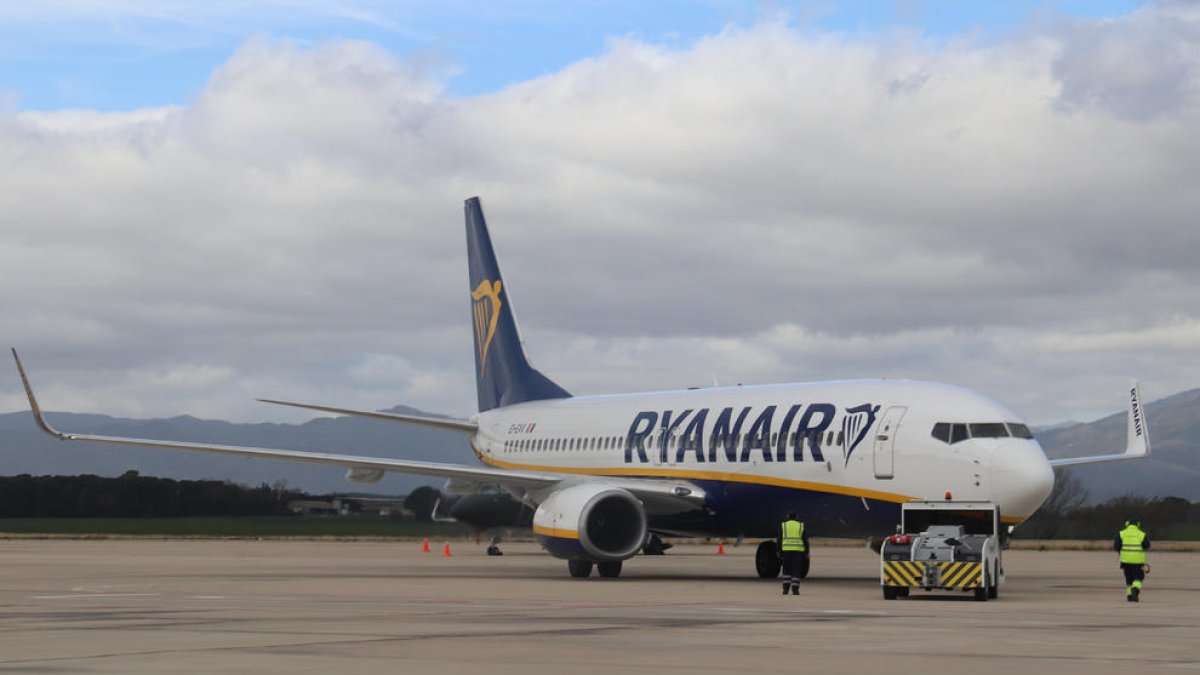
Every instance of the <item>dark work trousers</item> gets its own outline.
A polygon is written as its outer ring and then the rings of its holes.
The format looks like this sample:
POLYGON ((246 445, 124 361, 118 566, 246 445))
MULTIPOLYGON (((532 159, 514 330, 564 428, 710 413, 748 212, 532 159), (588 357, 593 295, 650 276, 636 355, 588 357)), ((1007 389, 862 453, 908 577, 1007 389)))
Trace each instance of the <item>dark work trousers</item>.
POLYGON ((1120 566, 1124 574, 1127 590, 1127 594, 1132 594, 1133 589, 1141 590, 1145 578, 1145 574, 1142 563, 1135 564, 1123 563, 1120 566))
POLYGON ((803 552, 799 551, 781 551, 783 582, 785 586, 794 584, 798 586, 801 580, 800 573, 800 568, 803 552))

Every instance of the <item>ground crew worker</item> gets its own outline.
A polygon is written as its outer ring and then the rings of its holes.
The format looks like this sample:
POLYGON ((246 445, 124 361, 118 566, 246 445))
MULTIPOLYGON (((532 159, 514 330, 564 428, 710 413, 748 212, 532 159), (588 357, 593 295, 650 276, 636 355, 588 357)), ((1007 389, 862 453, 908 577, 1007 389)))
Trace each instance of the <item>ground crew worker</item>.
POLYGON ((808 548, 807 536, 804 532, 804 524, 798 520, 797 512, 789 512, 781 527, 778 543, 782 563, 783 583, 783 594, 787 595, 790 589, 793 595, 799 595, 800 573, 801 560, 808 548))
POLYGON ((1117 535, 1114 540, 1114 550, 1119 551, 1120 566, 1124 574, 1127 590, 1127 601, 1138 603, 1146 572, 1148 568, 1146 550, 1150 548, 1150 540, 1148 536, 1140 527, 1140 518, 1135 517, 1127 521, 1124 528, 1117 535))

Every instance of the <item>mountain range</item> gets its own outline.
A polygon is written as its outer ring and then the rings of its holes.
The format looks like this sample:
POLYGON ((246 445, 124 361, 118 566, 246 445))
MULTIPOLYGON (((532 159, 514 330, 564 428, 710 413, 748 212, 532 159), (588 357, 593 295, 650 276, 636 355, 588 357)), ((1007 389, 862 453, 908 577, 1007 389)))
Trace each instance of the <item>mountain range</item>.
MULTIPOLYGON (((126 447, 86 443, 63 443, 39 430, 29 412, 0 414, 0 475, 44 474, 117 476, 131 469, 145 475, 183 479, 221 479, 248 485, 285 483, 290 486, 313 494, 350 491, 380 494, 403 494, 420 485, 441 485, 439 480, 388 472, 380 482, 371 484, 346 483, 344 468, 234 457, 203 453, 126 447)), ((477 463, 464 434, 419 426, 355 417, 318 418, 299 424, 257 423, 234 423, 183 416, 161 419, 136 420, 99 415, 47 412, 47 420, 53 427, 80 433, 300 450, 471 464, 477 463)), ((417 415, 431 414, 399 405, 387 412, 417 415)))
MULTIPOLYGON (((1150 458, 1103 464, 1077 466, 1067 469, 1079 478, 1088 490, 1091 502, 1099 502, 1122 495, 1157 497, 1173 496, 1200 502, 1200 389, 1193 389, 1152 402, 1145 406, 1152 452, 1150 458)), ((1036 434, 1047 455, 1052 458, 1122 452, 1127 432, 1126 412, 1122 411, 1095 421, 1039 430, 1036 434)))
MULTIPOLYGON (((64 444, 38 430, 29 412, 0 414, 0 474, 119 475, 131 469, 147 475, 185 479, 220 479, 250 485, 283 483, 311 493, 360 492, 401 495, 420 485, 440 485, 436 479, 389 473, 379 483, 363 485, 344 482, 344 470, 322 466, 194 453, 88 444, 64 444)), ((56 427, 80 433, 330 452, 469 464, 477 462, 464 435, 430 428, 354 417, 318 418, 300 424, 234 423, 183 416, 164 419, 135 420, 88 414, 47 413, 48 420, 56 427)), ((1084 483, 1093 502, 1127 494, 1154 497, 1174 496, 1200 502, 1200 388, 1148 403, 1146 410, 1153 452, 1149 459, 1069 468, 1084 483)), ((1125 443, 1126 415, 1123 411, 1092 422, 1057 425, 1039 430, 1037 436, 1049 457, 1119 453, 1125 443)), ((388 411, 416 415, 430 414, 399 405, 388 411)))

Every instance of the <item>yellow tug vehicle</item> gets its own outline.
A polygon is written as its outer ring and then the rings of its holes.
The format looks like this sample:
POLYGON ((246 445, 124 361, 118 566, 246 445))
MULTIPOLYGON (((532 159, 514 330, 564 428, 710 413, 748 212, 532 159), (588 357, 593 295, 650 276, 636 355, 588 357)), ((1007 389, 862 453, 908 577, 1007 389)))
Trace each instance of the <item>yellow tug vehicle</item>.
POLYGON ((911 501, 902 505, 901 520, 897 533, 885 539, 881 547, 881 582, 884 598, 888 600, 909 596, 912 589, 972 592, 976 600, 981 601, 997 598, 1000 583, 1005 575, 1000 551, 1007 543, 1006 531, 1002 529, 999 508, 990 501, 911 501))

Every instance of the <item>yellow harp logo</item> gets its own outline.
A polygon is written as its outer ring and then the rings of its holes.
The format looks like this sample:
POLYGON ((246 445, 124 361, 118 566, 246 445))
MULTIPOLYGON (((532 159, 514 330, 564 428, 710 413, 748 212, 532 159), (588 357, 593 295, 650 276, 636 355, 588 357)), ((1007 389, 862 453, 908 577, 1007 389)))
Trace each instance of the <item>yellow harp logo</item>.
POLYGON ((480 367, 480 377, 484 371, 490 346, 495 334, 501 310, 500 294, 502 286, 502 281, 483 280, 472 293, 474 326, 480 367))

